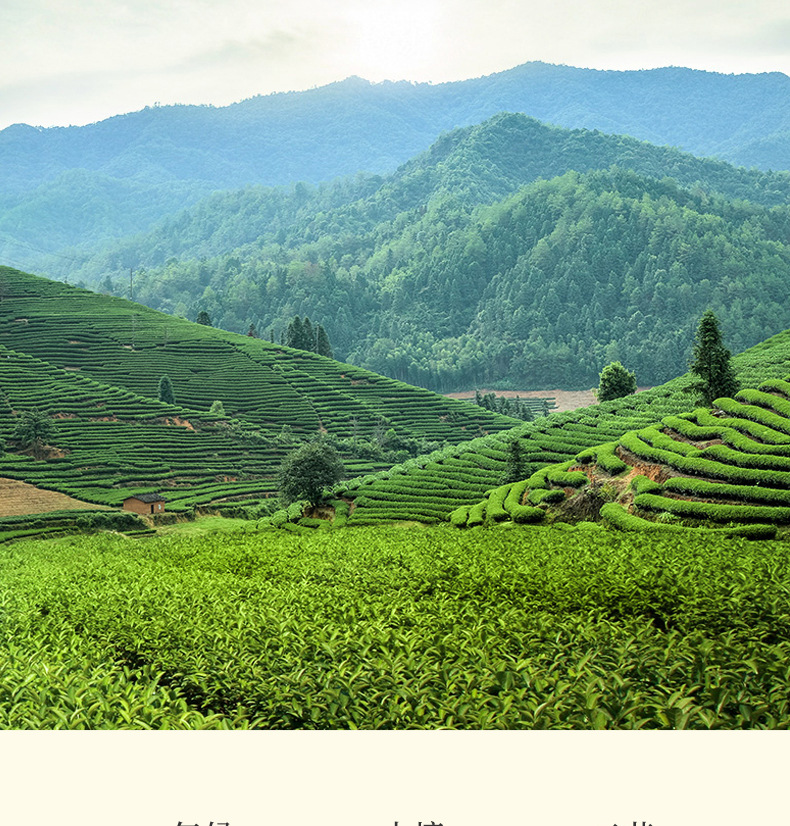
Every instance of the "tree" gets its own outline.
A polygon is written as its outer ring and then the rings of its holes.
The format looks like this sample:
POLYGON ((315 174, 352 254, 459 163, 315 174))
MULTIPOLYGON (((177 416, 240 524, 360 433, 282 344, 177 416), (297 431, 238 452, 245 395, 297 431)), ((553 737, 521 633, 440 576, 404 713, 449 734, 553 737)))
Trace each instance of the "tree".
POLYGON ((315 351, 315 333, 309 318, 305 315, 302 326, 302 342, 301 349, 313 352, 315 351))
POLYGON ((226 415, 223 402, 220 400, 215 400, 212 404, 210 408, 209 413, 213 415, 224 416, 226 415))
POLYGON ((247 334, 248 337, 258 338, 258 334, 257 329, 254 323, 250 323, 249 328, 247 334))
POLYGON ((201 324, 207 326, 213 326, 211 319, 207 311, 201 310, 198 314, 196 319, 196 323, 201 324))
POLYGON ((325 442, 318 440, 301 446, 287 455, 282 462, 278 473, 277 480, 281 498, 289 504, 300 499, 306 499, 315 507, 323 499, 324 489, 337 483, 343 477, 345 470, 341 459, 336 450, 325 442))
POLYGON ((324 327, 319 324, 316 329, 316 353, 329 358, 333 358, 333 351, 328 336, 324 327))
POLYGON ((717 317, 711 310, 707 310, 701 318, 696 332, 693 353, 693 359, 689 370, 700 378, 687 388, 700 393, 701 402, 709 408, 717 398, 734 395, 740 389, 732 364, 730 351, 724 347, 717 317))
POLYGON ((303 324, 301 318, 297 315, 288 326, 285 336, 285 345, 292 348, 303 349, 303 324))
POLYGON ((508 446, 505 471, 502 480, 504 485, 506 483, 516 482, 524 479, 529 475, 527 465, 522 448, 521 441, 519 438, 514 438, 508 446))
POLYGON ((166 375, 161 377, 158 388, 158 397, 161 402, 173 405, 176 403, 172 383, 168 376, 166 375))
POLYGON ((604 367, 600 374, 600 381, 597 396, 599 402, 621 398, 636 393, 637 385, 635 374, 629 371, 617 360, 604 367))
POLYGON ((52 419, 44 413, 37 410, 21 412, 12 436, 23 449, 32 448, 35 458, 39 459, 43 457, 45 445, 52 439, 55 433, 55 427, 52 419))

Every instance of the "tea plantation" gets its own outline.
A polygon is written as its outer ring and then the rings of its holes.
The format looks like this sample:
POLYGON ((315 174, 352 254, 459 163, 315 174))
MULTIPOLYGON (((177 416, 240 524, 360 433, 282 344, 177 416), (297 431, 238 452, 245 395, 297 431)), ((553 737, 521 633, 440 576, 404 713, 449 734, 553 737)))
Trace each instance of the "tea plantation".
MULTIPOLYGON (((485 518, 485 506, 480 502, 485 493, 500 486, 506 467, 509 446, 514 439, 520 441, 524 479, 550 465, 563 464, 578 465, 577 456, 617 439, 630 431, 650 432, 645 428, 655 428, 665 417, 684 415, 695 407, 696 397, 685 390, 692 379, 687 375, 638 394, 569 412, 556 413, 516 427, 507 432, 494 434, 447 448, 352 482, 337 491, 356 502, 348 524, 373 524, 394 520, 415 520, 428 523, 447 520, 459 508, 478 505, 478 510, 472 513, 473 524, 485 518)), ((786 376, 790 362, 790 331, 785 331, 735 357, 734 363, 741 385, 749 389, 771 380, 773 390, 784 385, 775 381, 786 376)), ((782 406, 781 400, 774 397, 771 403, 782 406)))
POLYGON ((657 424, 626 432, 617 440, 583 450, 569 461, 544 467, 522 481, 501 485, 487 492, 483 500, 456 508, 448 518, 456 527, 475 526, 487 522, 540 522, 546 515, 567 515, 583 520, 602 518, 614 526, 629 531, 686 533, 694 527, 719 524, 724 534, 769 538, 790 524, 790 381, 773 379, 763 383, 758 389, 743 389, 733 398, 717 398, 714 409, 700 408, 690 413, 666 416, 657 424))
POLYGON ((433 528, 358 528, 296 536, 278 530, 196 537, 175 536, 136 540, 108 536, 23 542, 0 547, 0 589, 4 632, 0 644, 0 728, 214 728, 327 729, 506 728, 647 729, 786 728, 790 719, 790 545, 783 542, 751 542, 700 532, 679 543, 672 536, 644 538, 608 529, 495 527, 466 531, 440 525, 433 528))
MULTIPOLYGON (((508 429, 518 421, 471 404, 449 399, 333 360, 174 318, 123 300, 99 295, 6 268, 0 268, 0 437, 10 442, 19 412, 40 409, 56 424, 48 455, 40 460, 11 449, 0 460, 0 475, 69 494, 88 502, 117 506, 128 495, 155 491, 165 494, 171 511, 222 500, 274 495, 274 474, 294 440, 324 433, 347 441, 389 431, 396 443, 430 444, 459 442, 479 434, 508 429), (176 405, 158 402, 158 384, 166 374, 174 386, 176 405), (210 414, 209 409, 216 400, 223 402, 224 416, 210 414)), ((348 476, 376 472, 392 463, 356 450, 349 444, 344 456, 348 476)))

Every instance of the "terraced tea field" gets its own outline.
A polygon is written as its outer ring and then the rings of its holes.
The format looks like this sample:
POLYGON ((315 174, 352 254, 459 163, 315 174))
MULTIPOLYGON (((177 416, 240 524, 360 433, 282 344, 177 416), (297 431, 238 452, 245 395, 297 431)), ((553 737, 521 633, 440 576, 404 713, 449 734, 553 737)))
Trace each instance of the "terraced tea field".
MULTIPOLYGON (((617 439, 628 432, 657 426, 664 417, 686 414, 695 407, 695 396, 683 390, 692 380, 688 375, 635 395, 585 408, 553 414, 519 426, 505 433, 497 433, 439 451, 353 482, 337 492, 355 501, 349 524, 375 524, 392 520, 416 520, 429 523, 448 519, 452 512, 463 506, 479 505, 485 493, 500 486, 505 471, 509 445, 514 440, 520 441, 524 479, 548 466, 563 463, 576 464, 579 454, 617 439)), ((734 364, 742 386, 753 389, 765 381, 783 379, 790 365, 790 331, 785 331, 735 357, 734 364)), ((475 512, 475 523, 480 514, 475 512)))
MULTIPOLYGON (((10 442, 19 412, 39 409, 55 423, 55 434, 42 461, 14 450, 0 457, 0 477, 23 481, 89 502, 115 506, 132 493, 159 492, 168 499, 168 510, 185 510, 230 499, 261 499, 276 494, 275 473, 292 443, 280 437, 284 425, 296 439, 326 433, 345 440, 393 431, 396 438, 414 443, 459 442, 478 434, 509 429, 516 420, 299 350, 292 350, 173 318, 129 302, 96 294, 0 267, 0 436, 10 442), (158 383, 165 374, 173 383, 177 404, 158 402, 158 383), (226 414, 213 416, 208 410, 219 399, 226 414)), ((391 463, 353 451, 353 444, 343 456, 349 477, 380 471, 391 463)))
POLYGON ((719 533, 769 538, 790 524, 790 381, 772 379, 753 389, 743 389, 732 398, 717 398, 714 409, 700 408, 685 414, 664 416, 659 423, 627 432, 614 441, 583 450, 569 461, 544 467, 522 481, 493 487, 476 505, 460 505, 448 517, 455 526, 462 527, 501 522, 540 522, 547 516, 594 520, 600 518, 619 529, 631 531, 685 533, 701 526, 720 525, 719 533))
POLYGON ((159 379, 166 374, 173 383, 177 403, 189 409, 207 411, 215 400, 221 400, 228 416, 241 418, 256 426, 278 430, 286 424, 298 434, 311 435, 322 429, 339 436, 369 435, 384 424, 403 437, 456 443, 486 433, 507 429, 519 421, 366 371, 306 352, 188 322, 121 299, 96 294, 6 268, 0 267, 0 345, 48 362, 53 366, 149 398, 157 398, 159 379))

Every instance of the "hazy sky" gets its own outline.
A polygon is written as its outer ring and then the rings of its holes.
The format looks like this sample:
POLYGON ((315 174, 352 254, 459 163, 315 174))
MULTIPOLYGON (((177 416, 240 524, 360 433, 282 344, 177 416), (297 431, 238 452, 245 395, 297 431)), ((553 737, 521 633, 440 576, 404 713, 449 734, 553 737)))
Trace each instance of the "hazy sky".
POLYGON ((729 73, 779 71, 790 74, 790 4, 782 0, 436 0, 91 0, 0 0, 0 129, 16 121, 39 125, 82 124, 156 103, 230 103, 258 94, 319 86, 354 74, 376 82, 384 79, 441 82, 491 74, 532 60, 608 69, 625 69, 680 65, 729 73))

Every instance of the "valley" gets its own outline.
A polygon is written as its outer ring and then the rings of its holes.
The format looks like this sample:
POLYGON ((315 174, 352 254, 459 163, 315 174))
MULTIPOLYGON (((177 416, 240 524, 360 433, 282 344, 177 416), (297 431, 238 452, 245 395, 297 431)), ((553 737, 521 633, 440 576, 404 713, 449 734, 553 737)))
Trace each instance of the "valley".
POLYGON ((617 74, 529 64, 463 85, 345 83, 223 107, 158 107, 60 133, 17 126, 0 132, 0 586, 6 642, 0 645, 0 729, 782 729, 788 726, 790 483, 790 181, 785 76, 717 76, 685 70, 617 74), (724 128, 736 102, 738 133, 724 128), (604 367, 619 380, 604 393, 604 367), (18 262, 26 243, 34 266, 18 262))

